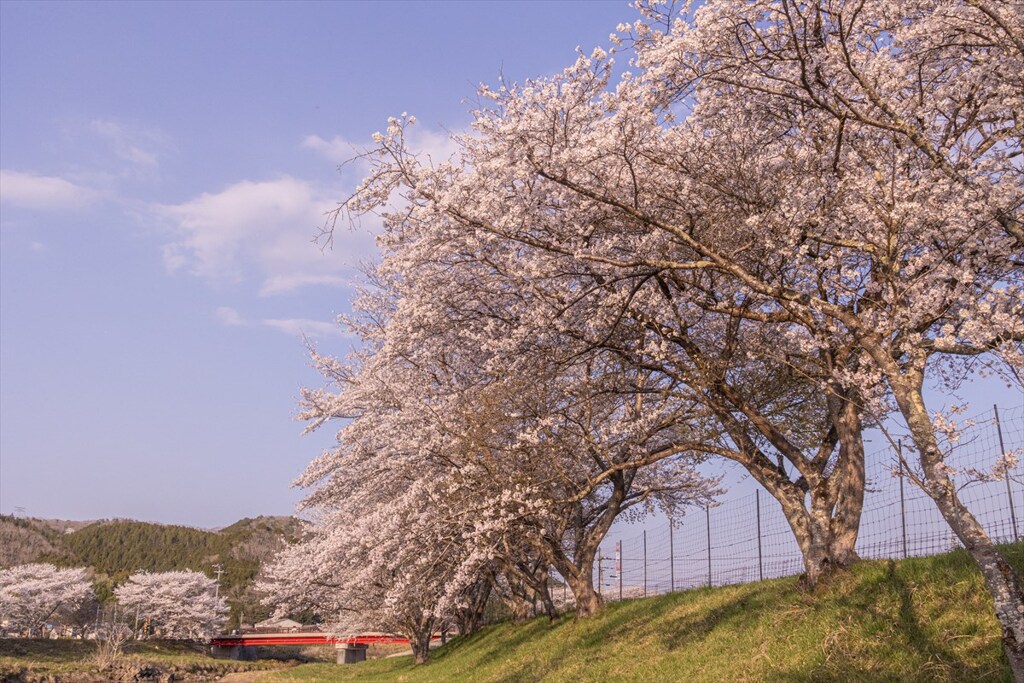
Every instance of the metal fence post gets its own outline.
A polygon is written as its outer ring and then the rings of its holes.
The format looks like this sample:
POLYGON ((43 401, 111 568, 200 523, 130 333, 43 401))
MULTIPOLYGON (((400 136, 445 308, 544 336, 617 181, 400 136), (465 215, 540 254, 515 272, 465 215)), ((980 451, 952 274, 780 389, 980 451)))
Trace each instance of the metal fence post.
POLYGON ((621 540, 618 540, 616 547, 616 569, 618 576, 618 596, 620 602, 623 598, 623 572, 624 562, 621 550, 621 540))
POLYGON ((670 518, 669 536, 670 554, 670 592, 674 592, 675 589, 674 574, 674 522, 670 518))
POLYGON ((755 489, 755 494, 757 531, 758 553, 759 580, 764 581, 763 570, 762 539, 759 489, 755 489))
POLYGON ((644 597, 647 597, 648 576, 647 549, 647 538, 646 529, 643 530, 643 560, 644 564, 643 577, 643 593, 644 597))
MULTIPOLYGON (((1017 528, 1017 520, 1010 482, 1010 474, 1008 466, 1004 468, 1004 476, 1009 504, 1011 521, 1013 528, 1013 534, 1015 542, 1019 540, 1019 536, 1017 528)), ((998 410, 998 405, 993 406, 995 418, 995 423, 999 439, 1000 453, 1000 457, 1006 453, 998 410)))
POLYGON ((902 440, 898 438, 897 445, 897 449, 899 460, 899 479, 900 501, 901 524, 902 532, 902 555, 905 560, 908 556, 905 505, 904 480, 904 461, 902 453, 902 440))
POLYGON ((706 514, 706 523, 707 545, 708 582, 708 587, 712 587, 712 574, 711 551, 711 531, 709 506, 705 506, 706 514))

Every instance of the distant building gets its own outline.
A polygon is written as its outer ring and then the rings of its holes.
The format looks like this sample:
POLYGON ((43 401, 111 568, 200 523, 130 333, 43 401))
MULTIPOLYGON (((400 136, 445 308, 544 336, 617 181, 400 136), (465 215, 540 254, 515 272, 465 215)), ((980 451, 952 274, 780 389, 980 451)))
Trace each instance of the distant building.
POLYGON ((285 618, 271 618, 257 623, 256 622, 255 627, 262 630, 271 630, 286 631, 295 630, 301 628, 302 624, 293 620, 285 618))

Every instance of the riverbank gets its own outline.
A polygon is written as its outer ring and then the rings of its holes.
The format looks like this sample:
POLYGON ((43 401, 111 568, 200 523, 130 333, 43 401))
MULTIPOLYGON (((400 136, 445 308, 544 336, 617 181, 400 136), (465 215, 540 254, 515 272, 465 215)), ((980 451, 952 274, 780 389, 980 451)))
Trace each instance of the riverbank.
POLYGON ((127 643, 122 657, 112 666, 103 669, 94 662, 96 642, 78 640, 0 639, 0 683, 105 683, 127 681, 150 681, 162 683, 172 681, 213 681, 235 672, 262 673, 294 666, 310 659, 296 651, 294 658, 286 652, 277 653, 276 658, 247 662, 213 659, 204 646, 172 641, 141 641, 127 643))

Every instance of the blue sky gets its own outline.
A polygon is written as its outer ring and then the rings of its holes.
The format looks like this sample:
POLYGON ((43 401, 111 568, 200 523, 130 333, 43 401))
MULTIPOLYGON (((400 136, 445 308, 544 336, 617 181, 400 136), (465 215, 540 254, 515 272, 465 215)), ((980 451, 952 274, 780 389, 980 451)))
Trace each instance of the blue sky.
POLYGON ((618 22, 633 17, 625 2, 519 3, 52 3, 5 1, 0 6, 0 374, 0 513, 24 506, 28 515, 69 518, 128 517, 215 527, 248 515, 289 513, 299 496, 288 484, 331 439, 330 433, 300 438, 301 424, 293 420, 299 388, 319 381, 309 368, 301 334, 312 336, 323 349, 344 353, 348 343, 331 323, 347 307, 354 264, 373 255, 372 226, 342 234, 329 254, 312 244, 323 212, 348 194, 358 177, 338 173, 335 166, 403 110, 418 116, 423 148, 444 148, 444 130, 462 128, 477 84, 550 73, 572 60, 574 48, 602 44, 618 22))
MULTIPOLYGON (((332 438, 330 432, 303 438, 294 416, 300 387, 319 383, 307 364, 303 333, 327 351, 344 353, 349 343, 331 322, 347 308, 356 263, 373 256, 372 225, 338 235, 333 251, 325 253, 312 243, 324 212, 349 193, 359 177, 335 168, 392 116, 407 111, 419 119, 419 146, 443 153, 446 131, 465 127, 476 85, 552 73, 572 61, 575 48, 603 45, 616 24, 635 17, 626 2, 122 3, 2 1, 0 8, 0 513, 23 507, 30 516, 82 519, 123 517, 206 526, 222 526, 244 516, 289 513, 301 494, 287 485, 332 438)), ((978 405, 1021 400, 1017 392, 989 386, 978 405)))

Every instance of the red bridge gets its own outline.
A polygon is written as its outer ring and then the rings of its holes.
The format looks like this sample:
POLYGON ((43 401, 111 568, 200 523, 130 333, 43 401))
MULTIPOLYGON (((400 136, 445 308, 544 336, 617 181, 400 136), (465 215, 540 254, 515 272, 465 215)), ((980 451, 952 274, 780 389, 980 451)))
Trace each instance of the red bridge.
MULTIPOLYGON (((259 652, 256 648, 262 646, 293 646, 314 645, 334 646, 337 650, 337 662, 348 664, 365 661, 368 647, 374 644, 409 644, 408 638, 388 633, 366 633, 350 636, 339 636, 310 629, 297 629, 292 631, 255 631, 217 636, 211 639, 211 654, 216 657, 229 657, 233 659, 254 659, 258 657, 259 652)), ((432 635, 432 641, 441 640, 441 635, 432 635)))
MULTIPOLYGON (((352 636, 338 636, 324 632, 294 631, 290 632, 250 632, 218 636, 211 639, 211 645, 221 647, 254 646, 305 645, 323 645, 346 646, 380 644, 409 644, 408 638, 387 633, 369 633, 352 636)), ((441 636, 432 636, 436 640, 441 636)))

